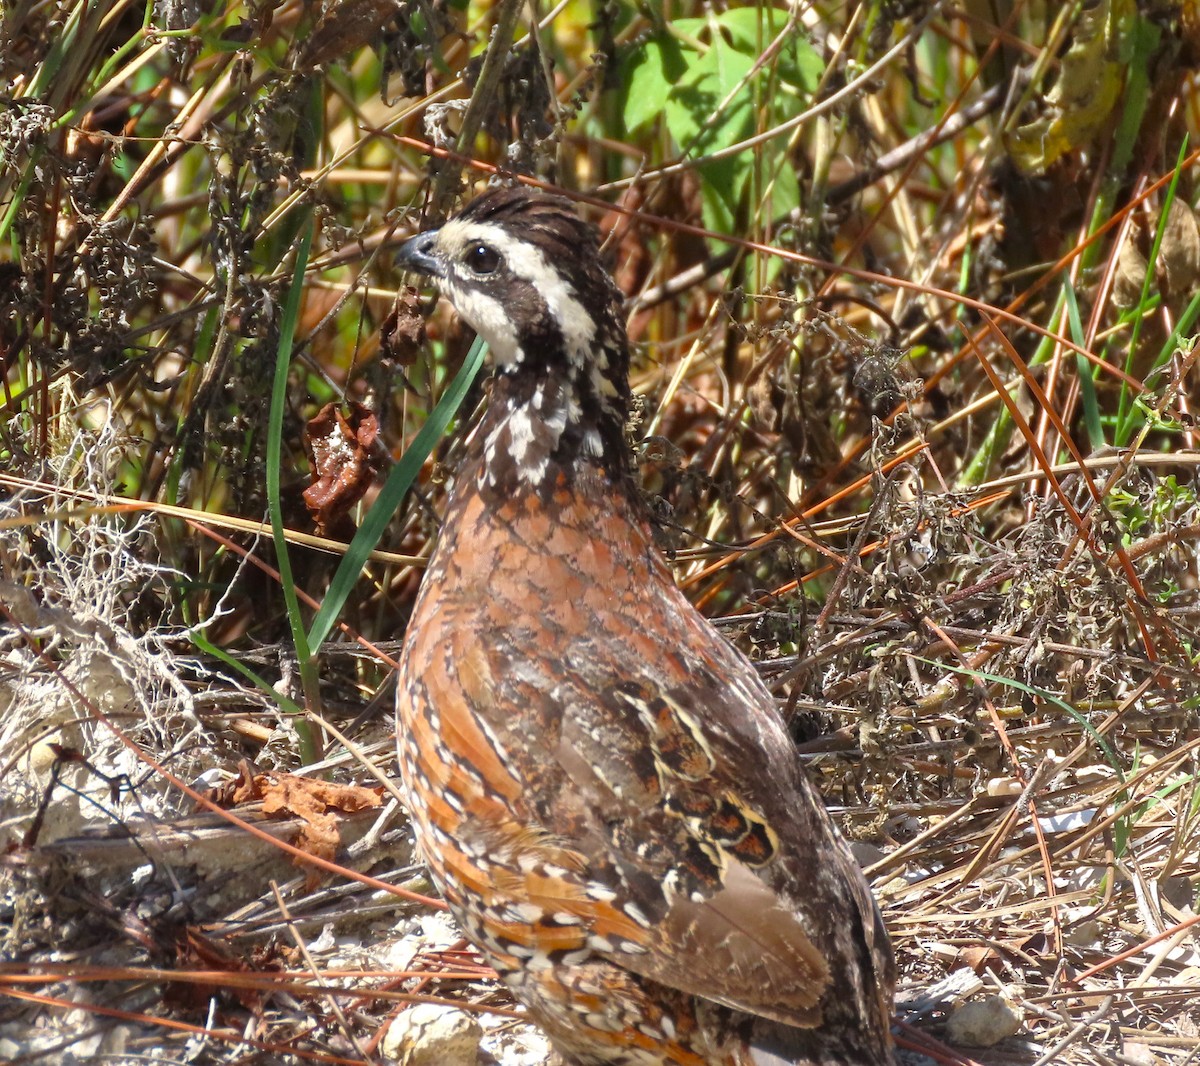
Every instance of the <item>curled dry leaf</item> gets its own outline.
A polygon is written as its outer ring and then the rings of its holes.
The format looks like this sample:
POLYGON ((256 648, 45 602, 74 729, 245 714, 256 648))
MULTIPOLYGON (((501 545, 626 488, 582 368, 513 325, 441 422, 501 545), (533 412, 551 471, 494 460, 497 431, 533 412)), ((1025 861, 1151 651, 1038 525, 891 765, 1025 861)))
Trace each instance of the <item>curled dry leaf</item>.
MULTIPOLYGON (((1183 198, 1175 198, 1168 209, 1155 268, 1155 282, 1171 296, 1186 296, 1194 292, 1200 279, 1200 227, 1194 210, 1183 198)), ((1113 301, 1119 308, 1135 307, 1141 299, 1148 266, 1143 245, 1150 243, 1144 232, 1135 226, 1119 251, 1113 290, 1113 301)))
POLYGON ((365 45, 377 42, 385 26, 399 15, 401 6, 398 0, 331 0, 322 6, 315 26, 301 51, 297 69, 307 70, 344 58, 365 45))
POLYGON ((1011 131, 1004 138, 1008 152, 1021 170, 1028 174, 1042 174, 1066 153, 1087 147, 1105 126, 1124 89, 1130 36, 1138 16, 1135 0, 1101 0, 1082 9, 1074 23, 1071 44, 1061 60, 1054 85, 1044 93, 1041 115, 1011 131))
POLYGON ((351 402, 348 418, 334 403, 327 404, 306 426, 306 438, 314 482, 302 493, 319 535, 338 535, 347 531, 350 509, 362 498, 373 479, 375 471, 371 456, 371 447, 378 433, 378 422, 373 413, 363 405, 351 402))
POLYGON ((421 301, 415 289, 409 289, 398 295, 394 307, 382 324, 380 331, 380 346, 382 356, 392 359, 401 366, 411 366, 426 343, 425 316, 421 310, 421 301))
POLYGON ((299 818, 304 823, 294 843, 302 850, 317 857, 332 860, 340 842, 337 813, 350 814, 380 807, 383 789, 354 785, 340 785, 316 779, 287 774, 253 773, 248 765, 243 762, 238 780, 212 793, 212 798, 223 806, 231 807, 250 802, 261 802, 264 815, 276 818, 299 818))
POLYGON ((1177 197, 1172 201, 1165 221, 1160 255, 1162 268, 1171 294, 1185 294, 1193 290, 1200 275, 1200 231, 1194 210, 1184 199, 1177 197))
POLYGON ((1148 266, 1144 255, 1138 245, 1138 233, 1132 230, 1129 237, 1122 245, 1119 252, 1113 285, 1113 301, 1120 308, 1133 307, 1140 301, 1148 266))
POLYGON ((746 401, 757 424, 767 431, 781 434, 798 455, 807 451, 806 425, 797 383, 784 364, 774 362, 770 365, 764 365, 761 372, 746 388, 746 401))

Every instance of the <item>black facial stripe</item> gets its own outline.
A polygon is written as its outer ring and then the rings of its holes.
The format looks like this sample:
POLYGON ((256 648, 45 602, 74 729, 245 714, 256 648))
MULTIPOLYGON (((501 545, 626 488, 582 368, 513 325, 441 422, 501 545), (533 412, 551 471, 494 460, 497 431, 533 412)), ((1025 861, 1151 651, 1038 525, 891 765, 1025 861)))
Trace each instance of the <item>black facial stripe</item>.
POLYGON ((499 495, 531 487, 548 494, 564 475, 570 479, 597 465, 622 486, 629 480, 629 455, 624 430, 630 396, 628 381, 629 356, 619 290, 603 267, 595 228, 582 220, 567 201, 511 188, 486 192, 448 223, 441 238, 451 277, 442 285, 445 294, 492 339, 498 355, 491 411, 479 435, 481 457, 480 486, 499 495))

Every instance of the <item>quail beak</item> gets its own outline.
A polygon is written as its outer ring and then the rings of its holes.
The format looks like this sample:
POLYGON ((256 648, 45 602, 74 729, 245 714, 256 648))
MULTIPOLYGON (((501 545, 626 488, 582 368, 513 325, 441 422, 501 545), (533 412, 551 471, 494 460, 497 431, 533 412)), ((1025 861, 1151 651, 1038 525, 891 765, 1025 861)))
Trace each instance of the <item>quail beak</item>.
POLYGON ((437 278, 443 277, 445 273, 443 265, 436 252, 437 231, 427 231, 414 236, 402 245, 397 254, 396 259, 397 264, 404 268, 437 278))

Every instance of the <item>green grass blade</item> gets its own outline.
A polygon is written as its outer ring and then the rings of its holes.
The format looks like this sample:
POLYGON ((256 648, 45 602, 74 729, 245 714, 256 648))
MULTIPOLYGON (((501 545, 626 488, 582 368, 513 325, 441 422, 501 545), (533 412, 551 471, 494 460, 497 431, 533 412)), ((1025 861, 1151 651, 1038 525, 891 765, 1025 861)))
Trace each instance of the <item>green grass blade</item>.
POLYGON ((270 683, 226 651, 210 642, 202 633, 202 627, 198 626, 188 632, 188 637, 199 650, 219 660, 244 677, 275 702, 287 714, 302 718, 304 710, 270 683))
POLYGON ((482 365, 484 356, 484 343, 477 338, 462 367, 429 416, 425 424, 392 470, 379 495, 355 535, 331 582, 330 587, 314 619, 308 635, 308 645, 316 649, 326 639, 357 580, 369 556, 436 443, 441 438, 482 365))
MULTIPOLYGON (((309 644, 291 567, 282 510, 281 491, 282 436, 287 397, 287 386, 295 333, 303 292, 303 281, 313 238, 313 225, 306 218, 299 241, 292 280, 284 303, 268 424, 266 456, 266 483, 269 513, 276 552, 276 561, 306 700, 319 712, 319 680, 315 661, 309 644)), ((301 759, 306 765, 319 759, 318 745, 307 722, 300 718, 296 723, 301 759)))
MULTIPOLYGON (((1155 279, 1155 272, 1172 204, 1178 192, 1178 186, 1187 152, 1188 140, 1186 135, 1182 140, 1171 180, 1164 194, 1144 277, 1141 296, 1137 306, 1141 308, 1145 306, 1155 279)), ((1141 417, 1134 404, 1134 398, 1128 386, 1122 383, 1119 398, 1114 444, 1118 447, 1126 446, 1136 430, 1136 423, 1141 417)), ((1139 313, 1134 319, 1126 356, 1125 368, 1126 374, 1132 374, 1144 317, 1139 313)))
MULTIPOLYGON (((1091 363, 1080 354, 1075 354, 1081 401, 1090 447, 1094 451, 1106 445, 1091 363)), ((1074 288, 1067 279, 1063 286, 1072 340, 1082 348, 1085 343, 1085 336, 1074 288)))
POLYGON ((913 656, 916 660, 966 677, 1007 687, 1043 700, 1068 714, 1091 739, 1115 772, 1119 780, 1124 784, 1126 777, 1120 758, 1105 737, 1098 732, 1081 712, 1061 698, 1046 690, 1032 686, 1015 678, 998 675, 984 671, 963 668, 944 663, 937 663, 919 656, 913 656))
POLYGON ((266 483, 269 512, 283 594, 298 657, 301 664, 312 657, 295 589, 282 514, 281 491, 282 434, 293 339, 298 319, 303 288, 303 277, 307 264, 313 237, 313 226, 309 224, 304 227, 297 251, 293 276, 284 305, 270 408, 266 453, 266 483))

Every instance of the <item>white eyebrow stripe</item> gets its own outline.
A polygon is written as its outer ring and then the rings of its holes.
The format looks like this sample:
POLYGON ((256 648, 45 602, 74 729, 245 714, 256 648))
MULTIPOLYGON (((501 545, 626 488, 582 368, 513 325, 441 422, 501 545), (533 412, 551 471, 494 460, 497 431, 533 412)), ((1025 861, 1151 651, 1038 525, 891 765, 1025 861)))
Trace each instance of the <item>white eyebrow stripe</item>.
POLYGON ((456 265, 453 253, 476 241, 487 243, 501 255, 509 271, 515 276, 529 282, 545 302, 548 311, 562 333, 568 358, 574 367, 581 370, 589 362, 596 339, 596 323, 563 276, 547 259, 544 253, 529 240, 511 234, 497 224, 453 220, 442 226, 438 240, 451 253, 452 265, 456 265))

